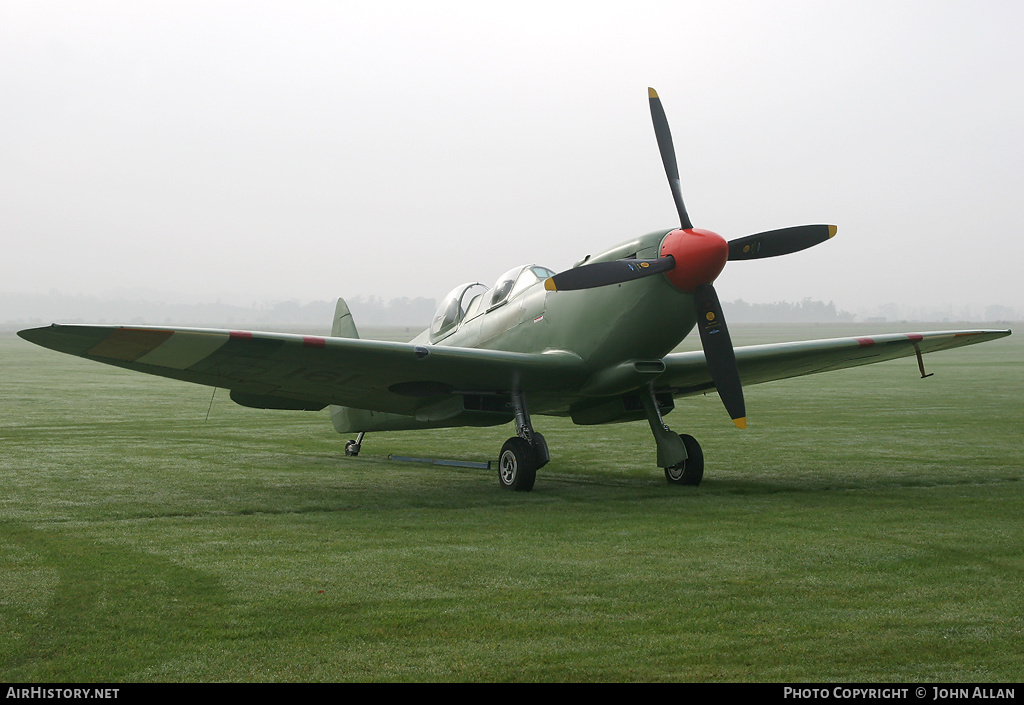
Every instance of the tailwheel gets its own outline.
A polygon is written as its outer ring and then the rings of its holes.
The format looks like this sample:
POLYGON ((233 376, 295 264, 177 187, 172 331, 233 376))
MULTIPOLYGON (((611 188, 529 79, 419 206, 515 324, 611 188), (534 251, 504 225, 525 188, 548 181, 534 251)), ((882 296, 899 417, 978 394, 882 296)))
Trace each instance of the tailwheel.
POLYGON ((517 436, 507 440, 501 450, 499 458, 499 482, 501 487, 509 490, 526 492, 532 490, 535 482, 538 462, 533 446, 526 440, 517 436))
POLYGON ((678 434, 683 443, 688 457, 680 463, 671 467, 665 468, 665 476, 670 483, 691 486, 698 486, 702 480, 704 465, 703 452, 698 442, 691 436, 684 434, 678 434))
POLYGON ((356 439, 347 441, 345 445, 345 456, 358 456, 361 449, 361 444, 365 436, 365 432, 359 432, 356 439))

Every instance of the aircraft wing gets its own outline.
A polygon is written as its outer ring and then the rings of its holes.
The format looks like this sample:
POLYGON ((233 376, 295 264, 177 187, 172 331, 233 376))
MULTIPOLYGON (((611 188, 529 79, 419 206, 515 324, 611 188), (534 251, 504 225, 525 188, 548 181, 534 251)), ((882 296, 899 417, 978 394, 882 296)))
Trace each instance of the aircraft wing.
POLYGON ((484 395, 516 388, 526 392, 576 390, 586 377, 582 360, 574 354, 562 352, 532 354, 344 338, 213 329, 55 324, 18 332, 22 338, 51 349, 127 369, 232 390, 232 398, 245 405, 270 408, 319 410, 331 404, 409 415, 459 391, 484 395))
MULTIPOLYGON (((513 389, 571 400, 590 375, 580 357, 568 352, 523 353, 342 338, 215 329, 55 324, 18 332, 22 338, 51 349, 127 369, 232 390, 232 398, 245 405, 270 408, 319 410, 330 404, 411 415, 456 393, 484 395, 503 393, 513 389)), ((1010 335, 1009 330, 963 330, 922 333, 892 334, 738 347, 735 352, 742 383, 746 385, 835 370, 968 345, 1010 335)), ((671 354, 663 358, 666 368, 655 384, 679 396, 701 393, 714 387, 702 351, 671 354)))
MULTIPOLYGON (((1010 330, 958 330, 936 332, 891 334, 770 344, 741 347, 734 349, 742 384, 747 385, 870 364, 923 353, 929 353, 979 343, 1009 335, 1010 330)), ((657 384, 669 386, 676 397, 703 392, 714 387, 702 351, 671 354, 665 357, 666 371, 657 379, 657 384)))

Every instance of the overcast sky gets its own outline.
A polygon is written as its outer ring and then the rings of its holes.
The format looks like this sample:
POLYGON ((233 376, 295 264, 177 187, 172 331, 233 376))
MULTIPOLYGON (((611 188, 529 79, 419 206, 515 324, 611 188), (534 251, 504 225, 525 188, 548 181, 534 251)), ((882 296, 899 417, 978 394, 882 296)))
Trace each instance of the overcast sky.
POLYGON ((848 310, 889 302, 1024 305, 1022 213, 1024 198, 1024 2, 1011 1, 701 2, 276 2, 71 2, 0 0, 0 291, 91 294, 139 288, 235 303, 365 296, 439 297, 460 281, 492 281, 510 266, 531 261, 558 270, 642 232, 678 225, 650 121, 646 87, 658 89, 673 129, 686 204, 694 224, 731 238, 788 225, 823 222, 840 226, 835 240, 787 258, 729 264, 716 285, 722 299, 761 302, 818 298, 848 310))

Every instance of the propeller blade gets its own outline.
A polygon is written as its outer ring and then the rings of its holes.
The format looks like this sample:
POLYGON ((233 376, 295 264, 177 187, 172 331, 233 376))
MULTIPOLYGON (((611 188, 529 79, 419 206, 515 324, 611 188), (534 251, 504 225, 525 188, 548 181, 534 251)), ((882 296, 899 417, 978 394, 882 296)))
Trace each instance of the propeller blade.
POLYGON ((557 274, 545 281, 545 289, 552 291, 563 291, 587 289, 631 281, 671 270, 675 267, 674 257, 668 256, 656 259, 625 259, 608 262, 602 262, 576 267, 557 274))
POLYGON ((670 130, 666 115, 657 92, 653 88, 649 88, 649 95, 650 109, 658 146, 680 220, 682 229, 687 230, 693 227, 685 207, 681 192, 677 162, 670 130))
POLYGON ((833 225, 810 225, 798 226, 763 232, 729 241, 729 261, 758 259, 790 254, 824 242, 836 234, 837 228, 833 225))
POLYGON ((743 393, 734 351, 717 293, 711 284, 701 284, 694 293, 694 303, 700 337, 711 376, 724 405, 735 425, 740 428, 746 428, 746 417, 743 393))

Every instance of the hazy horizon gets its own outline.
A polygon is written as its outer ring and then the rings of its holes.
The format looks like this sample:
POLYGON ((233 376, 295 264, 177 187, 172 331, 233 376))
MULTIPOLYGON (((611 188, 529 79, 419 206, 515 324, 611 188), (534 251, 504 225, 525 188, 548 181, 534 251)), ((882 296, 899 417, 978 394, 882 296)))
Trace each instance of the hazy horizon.
POLYGON ((0 5, 0 164, 1 293, 97 295, 114 290, 146 289, 230 303, 363 297, 436 299, 463 280, 491 283, 510 266, 531 261, 559 270, 638 234, 678 224, 647 111, 647 85, 658 88, 672 126, 688 210, 695 224, 731 238, 783 226, 825 221, 840 226, 833 241, 782 259, 731 263, 715 284, 723 301, 831 301, 847 312, 883 307, 1024 310, 1024 239, 1016 233, 1024 175, 1022 4, 1013 2, 756 2, 518 3, 513 7, 457 2, 92 2, 8 0, 0 5))
MULTIPOLYGON (((245 304, 199 298, 167 296, 155 290, 126 290, 97 295, 74 295, 54 290, 45 294, 13 294, 0 292, 0 330, 13 330, 57 323, 82 323, 144 325, 169 325, 191 327, 248 327, 328 331, 336 300, 255 300, 245 304)), ((834 303, 806 298, 800 301, 748 302, 741 299, 722 301, 729 323, 843 323, 860 324, 865 334, 870 324, 882 322, 987 324, 1002 328, 1024 320, 1024 312, 999 305, 980 307, 952 306, 917 308, 894 303, 852 311, 843 309, 834 303)), ((347 302, 360 328, 401 327, 426 328, 433 315, 437 301, 424 297, 387 299, 373 296, 347 297, 347 302)))

